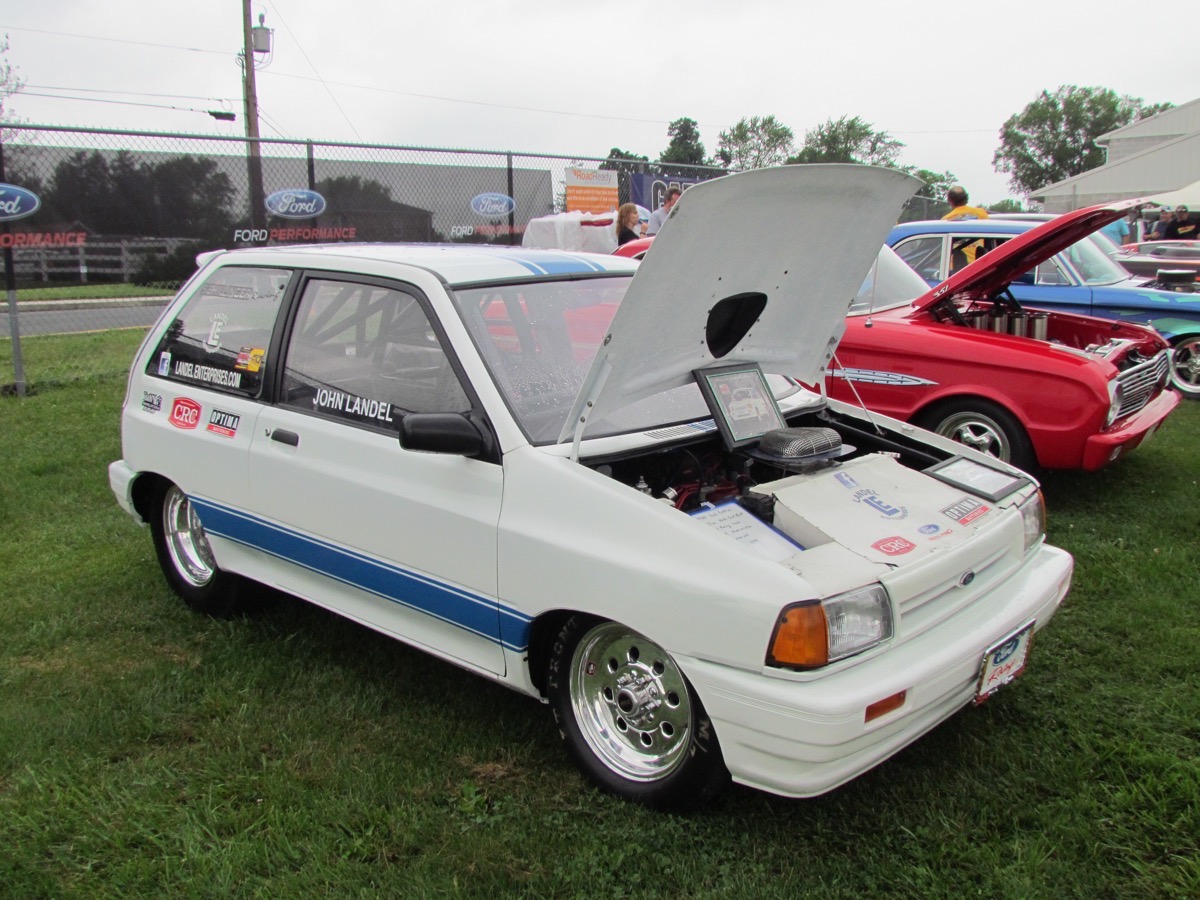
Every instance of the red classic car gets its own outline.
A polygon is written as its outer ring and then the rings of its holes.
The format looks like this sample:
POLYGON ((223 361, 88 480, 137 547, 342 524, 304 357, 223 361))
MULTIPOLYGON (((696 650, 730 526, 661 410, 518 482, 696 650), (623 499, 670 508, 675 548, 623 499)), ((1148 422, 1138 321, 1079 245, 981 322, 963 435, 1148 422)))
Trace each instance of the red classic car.
POLYGON ((1001 245, 932 289, 887 248, 848 311, 845 331, 826 376, 829 395, 930 429, 1023 467, 1100 469, 1138 446, 1151 435, 1180 401, 1168 388, 1169 351, 1167 342, 1151 328, 1087 316, 1023 308, 1008 291, 1009 284, 1064 248, 1123 214, 1128 203, 1076 211, 1060 216, 1001 245))
MULTIPOLYGON (((1169 389, 1169 345, 1158 333, 1147 327, 1088 316, 1023 308, 1008 291, 1009 284, 1086 235, 1124 214, 1130 203, 1070 212, 1008 241, 932 289, 887 246, 848 311, 846 329, 827 372, 826 388, 830 396, 918 425, 1025 468, 1098 470, 1145 441, 1179 403, 1179 396, 1169 389)), ((616 253, 636 259, 646 255, 652 237, 624 244, 616 253)))

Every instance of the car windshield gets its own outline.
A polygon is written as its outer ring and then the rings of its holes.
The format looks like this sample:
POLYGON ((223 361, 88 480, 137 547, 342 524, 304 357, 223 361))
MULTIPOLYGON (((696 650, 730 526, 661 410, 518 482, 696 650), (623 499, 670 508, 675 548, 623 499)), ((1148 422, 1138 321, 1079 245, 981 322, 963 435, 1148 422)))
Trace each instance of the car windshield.
POLYGON ((1118 252, 1117 246, 1103 234, 1096 232, 1078 241, 1059 254, 1059 259, 1065 259, 1069 265, 1078 275, 1083 284, 1095 286, 1113 284, 1127 280, 1130 276, 1129 272, 1114 259, 1118 252))
POLYGON ((849 314, 856 315, 897 307, 910 303, 928 290, 928 286, 922 278, 889 247, 884 246, 878 255, 875 263, 864 280, 849 308, 849 314))
MULTIPOLYGON (((630 277, 602 277, 586 279, 502 284, 454 290, 453 296, 468 330, 515 417, 533 444, 557 442, 574 400, 631 281, 630 277)), ((690 384, 647 397, 589 425, 587 437, 597 437, 710 418, 710 413, 697 385, 690 384)), ((790 381, 777 376, 768 378, 777 399, 800 390, 790 381)))

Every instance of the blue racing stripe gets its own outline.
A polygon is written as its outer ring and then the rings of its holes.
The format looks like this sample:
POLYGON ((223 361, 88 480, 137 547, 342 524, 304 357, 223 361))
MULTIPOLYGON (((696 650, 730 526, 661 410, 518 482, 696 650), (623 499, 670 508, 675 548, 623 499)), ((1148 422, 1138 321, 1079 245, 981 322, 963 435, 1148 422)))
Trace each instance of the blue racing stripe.
POLYGON ((518 254, 498 254, 502 259, 519 264, 535 274, 561 275, 566 274, 585 274, 610 271, 610 269, 597 261, 578 256, 573 256, 556 252, 526 252, 518 254))
POLYGON ((515 651, 526 650, 532 618, 498 601, 367 556, 299 533, 243 512, 194 496, 191 501, 207 532, 258 550, 458 627, 515 651))

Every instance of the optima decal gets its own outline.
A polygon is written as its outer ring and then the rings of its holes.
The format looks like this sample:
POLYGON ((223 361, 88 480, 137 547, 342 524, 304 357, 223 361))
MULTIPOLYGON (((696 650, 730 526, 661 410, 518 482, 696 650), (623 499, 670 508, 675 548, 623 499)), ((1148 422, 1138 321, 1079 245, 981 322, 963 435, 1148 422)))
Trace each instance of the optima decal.
POLYGON ((37 211, 41 205, 40 198, 31 191, 15 185, 0 183, 0 221, 14 221, 31 215, 37 211))
POLYGON ((304 189, 285 189, 271 193, 265 200, 266 209, 274 215, 284 218, 304 219, 319 216, 326 208, 326 199, 315 191, 304 189))
POLYGON ((174 400, 169 419, 173 426, 183 429, 195 429, 200 421, 201 406, 190 398, 179 397, 174 400))
POLYGON ((240 416, 223 410, 213 409, 210 414, 209 422, 205 428, 209 431, 230 438, 235 437, 240 421, 240 416))
POLYGON ((208 366, 200 365, 184 361, 178 361, 175 365, 173 374, 177 377, 193 380, 235 389, 239 389, 241 385, 241 377, 240 373, 208 366))
POLYGON ((966 525, 987 513, 991 508, 971 497, 965 497, 950 506, 941 510, 942 513, 961 524, 966 525))

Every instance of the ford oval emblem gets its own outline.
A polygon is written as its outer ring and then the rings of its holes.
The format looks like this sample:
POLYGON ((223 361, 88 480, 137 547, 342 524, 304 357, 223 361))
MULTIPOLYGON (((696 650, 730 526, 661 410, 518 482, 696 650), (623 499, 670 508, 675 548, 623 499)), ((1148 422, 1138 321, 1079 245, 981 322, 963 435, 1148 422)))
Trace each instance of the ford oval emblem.
POLYGON ((304 189, 285 189, 274 192, 267 197, 265 203, 266 208, 271 214, 284 218, 306 219, 318 216, 326 209, 325 197, 315 191, 304 189))
POLYGON ((482 193, 472 198, 470 205, 473 211, 481 217, 491 218, 508 215, 516 210, 516 204, 514 199, 506 195, 498 193, 482 193))
POLYGON ((0 221, 10 221, 26 217, 34 213, 40 208, 41 202, 39 197, 29 190, 10 184, 0 183, 0 221))

